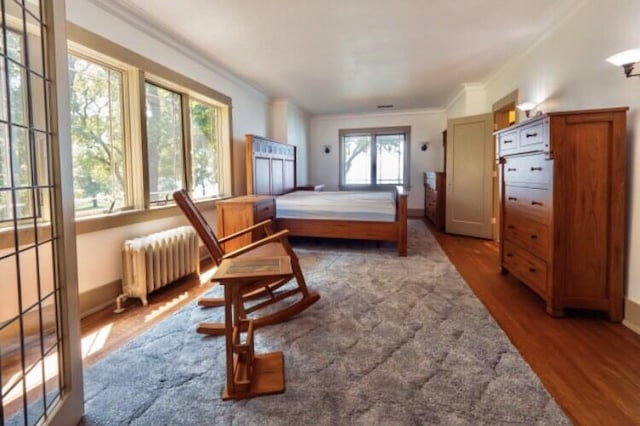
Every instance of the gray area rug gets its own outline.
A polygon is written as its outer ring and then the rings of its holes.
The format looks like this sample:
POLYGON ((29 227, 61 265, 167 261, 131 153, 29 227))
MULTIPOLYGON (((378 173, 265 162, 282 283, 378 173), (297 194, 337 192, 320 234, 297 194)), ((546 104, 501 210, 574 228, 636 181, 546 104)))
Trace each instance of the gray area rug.
POLYGON ((513 424, 570 424, 565 416, 503 332, 444 255, 426 226, 420 220, 409 220, 409 257, 398 257, 394 246, 365 242, 339 243, 328 240, 294 240, 308 286, 322 295, 320 301, 287 323, 261 328, 256 331, 256 353, 284 351, 286 392, 247 400, 222 402, 221 397, 225 382, 224 338, 200 336, 193 331, 197 322, 222 320, 222 309, 202 309, 192 303, 85 371, 86 425, 158 425, 165 424, 308 425, 513 424))

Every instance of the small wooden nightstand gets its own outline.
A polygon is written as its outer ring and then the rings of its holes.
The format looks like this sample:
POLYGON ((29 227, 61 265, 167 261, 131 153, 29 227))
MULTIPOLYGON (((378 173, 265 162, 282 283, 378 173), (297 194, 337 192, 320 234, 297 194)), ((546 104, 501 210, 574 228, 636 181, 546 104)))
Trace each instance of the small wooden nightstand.
MULTIPOLYGON (((230 235, 261 221, 275 218, 275 200, 273 196, 257 195, 247 195, 219 201, 216 204, 217 231, 216 233, 219 238, 230 235)), ((248 234, 245 236, 239 237, 229 242, 225 243, 225 251, 228 252, 244 246, 252 242, 252 239, 260 238, 262 235, 254 235, 248 234)))
POLYGON ((306 184, 308 185, 304 185, 298 186, 297 185, 296 190, 303 191, 323 191, 325 185, 323 184, 306 184))

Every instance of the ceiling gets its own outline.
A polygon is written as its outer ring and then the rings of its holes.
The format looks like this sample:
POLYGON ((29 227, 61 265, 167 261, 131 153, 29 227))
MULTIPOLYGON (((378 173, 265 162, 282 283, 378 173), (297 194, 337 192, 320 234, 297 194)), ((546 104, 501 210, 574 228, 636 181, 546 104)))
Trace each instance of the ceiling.
POLYGON ((517 55, 542 36, 575 7, 579 0, 385 0, 115 0, 115 5, 131 17, 153 27, 210 63, 235 75, 272 98, 286 98, 312 115, 375 112, 378 105, 393 105, 393 109, 444 108, 461 89, 461 84, 483 82, 507 60, 517 55))

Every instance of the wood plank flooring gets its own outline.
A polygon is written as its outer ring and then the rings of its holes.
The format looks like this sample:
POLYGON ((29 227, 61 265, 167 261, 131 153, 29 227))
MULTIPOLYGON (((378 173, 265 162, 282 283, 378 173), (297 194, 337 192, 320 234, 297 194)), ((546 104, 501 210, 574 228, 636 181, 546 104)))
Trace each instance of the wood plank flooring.
MULTIPOLYGON (((613 324, 591 313, 571 312, 564 318, 553 318, 547 315, 542 300, 511 276, 499 274, 497 244, 490 241, 444 234, 431 229, 444 251, 478 297, 485 305, 572 421, 578 425, 640 425, 640 337, 620 324, 613 324)), ((148 307, 142 307, 137 300, 130 302, 124 314, 112 314, 112 307, 85 318, 82 322, 83 337, 94 334, 109 325, 109 335, 103 345, 84 360, 85 367, 90 365, 210 288, 212 284, 202 284, 192 277, 151 295, 148 307)))
POLYGON ((524 285, 510 275, 503 275, 499 273, 498 244, 490 241, 450 235, 433 231, 438 242, 468 284, 494 317, 558 403, 574 423, 580 425, 640 425, 640 336, 620 324, 611 323, 592 313, 578 312, 568 312, 564 318, 553 318, 546 314, 543 301, 524 285))

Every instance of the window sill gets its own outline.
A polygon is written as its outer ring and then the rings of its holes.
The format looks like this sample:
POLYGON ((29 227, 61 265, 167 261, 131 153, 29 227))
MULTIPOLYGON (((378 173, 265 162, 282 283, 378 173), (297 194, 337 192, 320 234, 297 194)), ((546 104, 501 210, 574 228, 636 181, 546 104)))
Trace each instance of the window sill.
MULTIPOLYGON (((75 227, 77 235, 108 229, 126 226, 138 223, 161 219, 174 216, 179 216, 182 214, 175 204, 171 203, 170 205, 157 206, 153 206, 149 209, 141 210, 127 210, 113 213, 106 215, 81 218, 77 218, 75 227)), ((201 210, 211 210, 215 208, 215 202, 219 199, 206 199, 208 200, 196 201, 196 203, 201 210)))
MULTIPOLYGON (((175 216, 181 216, 181 212, 175 204, 170 205, 153 207, 147 210, 130 210, 115 212, 107 215, 91 216, 77 218, 75 224, 76 235, 84 234, 114 228, 175 216)), ((14 241, 13 227, 0 228, 0 249, 4 249, 13 247, 14 241)), ((20 245, 34 244, 35 238, 33 228, 28 226, 18 229, 20 245)), ((215 209, 215 204, 218 200, 229 197, 222 197, 214 199, 208 199, 195 202, 201 211, 210 211, 215 209)), ((50 223, 44 223, 38 226, 38 232, 40 240, 51 237, 50 228, 50 223)))

